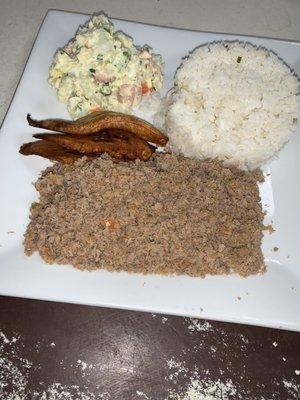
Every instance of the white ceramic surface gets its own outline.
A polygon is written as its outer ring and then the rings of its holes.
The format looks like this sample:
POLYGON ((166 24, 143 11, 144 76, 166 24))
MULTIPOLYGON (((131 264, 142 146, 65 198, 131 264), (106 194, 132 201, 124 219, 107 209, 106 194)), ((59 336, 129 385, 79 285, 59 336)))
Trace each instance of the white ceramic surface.
MULTIPOLYGON (((47 83, 48 69, 55 51, 72 37, 78 25, 86 20, 87 16, 51 10, 45 19, 33 48, 17 90, 2 127, 0 137, 0 174, 1 180, 0 215, 0 294, 13 296, 150 311, 298 330, 300 331, 300 227, 300 187, 299 183, 300 159, 300 130, 296 133, 277 158, 269 166, 272 175, 262 187, 263 203, 268 203, 268 220, 273 220, 275 234, 265 236, 263 247, 268 269, 265 275, 243 279, 236 276, 198 278, 147 276, 123 273, 110 273, 105 271, 81 272, 69 266, 50 266, 45 264, 36 253, 33 257, 24 257, 22 239, 28 220, 30 203, 38 197, 31 183, 37 179, 41 170, 51 163, 36 157, 22 157, 18 152, 19 146, 30 138, 33 129, 26 125, 26 113, 30 111, 35 118, 54 116, 68 117, 65 107, 57 101, 54 92, 47 83), (272 249, 276 246, 280 249, 276 253, 272 249)), ((262 45, 273 50, 300 74, 300 44, 277 40, 171 29, 121 21, 114 21, 116 27, 132 35, 138 44, 149 43, 157 52, 162 54, 166 64, 164 92, 172 85, 172 77, 182 57, 198 45, 220 39, 243 39, 262 45)))

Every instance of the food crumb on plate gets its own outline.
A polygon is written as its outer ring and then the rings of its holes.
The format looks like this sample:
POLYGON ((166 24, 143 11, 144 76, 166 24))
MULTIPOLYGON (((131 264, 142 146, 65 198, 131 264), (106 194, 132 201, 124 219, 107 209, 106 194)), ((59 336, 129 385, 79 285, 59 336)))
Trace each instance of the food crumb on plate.
POLYGON ((271 224, 264 226, 263 230, 266 231, 268 231, 269 234, 271 234, 275 232, 275 230, 271 224))

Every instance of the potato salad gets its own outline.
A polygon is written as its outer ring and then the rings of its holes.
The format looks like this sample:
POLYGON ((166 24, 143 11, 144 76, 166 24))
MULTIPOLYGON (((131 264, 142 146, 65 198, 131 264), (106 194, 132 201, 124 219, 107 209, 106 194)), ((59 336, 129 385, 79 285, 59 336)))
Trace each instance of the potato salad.
POLYGON ((145 45, 141 47, 135 46, 132 38, 119 31, 115 31, 114 26, 103 13, 94 16, 82 26, 78 30, 74 38, 70 40, 68 44, 56 52, 49 74, 49 82, 56 90, 59 101, 67 102, 68 110, 72 118, 76 119, 94 111, 103 110, 111 110, 121 112, 131 113, 134 107, 138 106, 142 99, 161 88, 163 77, 161 56, 154 54, 149 46, 145 45))

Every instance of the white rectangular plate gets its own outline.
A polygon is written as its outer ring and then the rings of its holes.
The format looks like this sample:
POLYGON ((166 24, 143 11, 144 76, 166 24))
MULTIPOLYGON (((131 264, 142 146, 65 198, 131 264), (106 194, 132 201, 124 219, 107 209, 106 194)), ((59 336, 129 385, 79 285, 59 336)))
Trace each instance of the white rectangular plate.
MULTIPOLYGON (((270 164, 271 178, 264 187, 269 203, 269 216, 277 232, 265 237, 263 245, 264 254, 267 261, 267 274, 260 276, 255 276, 244 279, 237 276, 222 276, 205 278, 148 276, 123 273, 111 273, 106 271, 82 272, 70 266, 50 266, 45 264, 37 254, 27 258, 23 251, 22 240, 28 221, 30 204, 38 197, 31 183, 37 179, 41 170, 51 164, 38 157, 22 157, 18 152, 20 145, 30 139, 33 129, 27 126, 26 115, 29 111, 35 118, 58 117, 68 117, 65 106, 58 103, 54 92, 47 83, 48 69, 57 48, 63 46, 74 34, 78 26, 86 20, 89 16, 58 11, 49 11, 41 28, 1 130, 0 141, 0 178, 1 183, 0 214, 0 294, 5 295, 149 311, 275 327, 296 330, 300 330, 300 234, 300 187, 299 182, 300 160, 300 136, 298 131, 276 160, 270 164), (280 249, 276 252, 272 250, 275 246, 280 249), (274 208, 271 203, 272 195, 274 199, 274 208)), ((246 40, 272 49, 300 74, 300 44, 270 39, 172 29, 116 20, 115 27, 133 36, 136 44, 150 43, 156 52, 162 54, 166 65, 164 92, 171 87, 173 75, 183 56, 200 44, 221 39, 236 40, 246 40)))

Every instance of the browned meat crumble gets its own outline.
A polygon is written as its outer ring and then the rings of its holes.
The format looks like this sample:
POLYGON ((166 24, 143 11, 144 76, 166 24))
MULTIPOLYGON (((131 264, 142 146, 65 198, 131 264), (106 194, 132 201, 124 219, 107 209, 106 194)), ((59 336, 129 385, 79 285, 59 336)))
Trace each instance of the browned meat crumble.
POLYGON ((261 248, 263 217, 257 182, 263 178, 260 171, 244 172, 234 168, 226 168, 216 161, 198 161, 171 154, 160 154, 148 162, 114 162, 105 155, 92 161, 81 159, 72 166, 56 164, 44 171, 35 186, 41 196, 39 202, 32 205, 30 220, 25 236, 25 251, 28 256, 37 250, 47 263, 70 264, 77 268, 93 270, 103 268, 113 271, 123 271, 162 274, 185 274, 193 276, 204 276, 208 274, 221 274, 236 273, 244 276, 264 272, 265 268, 261 248))

